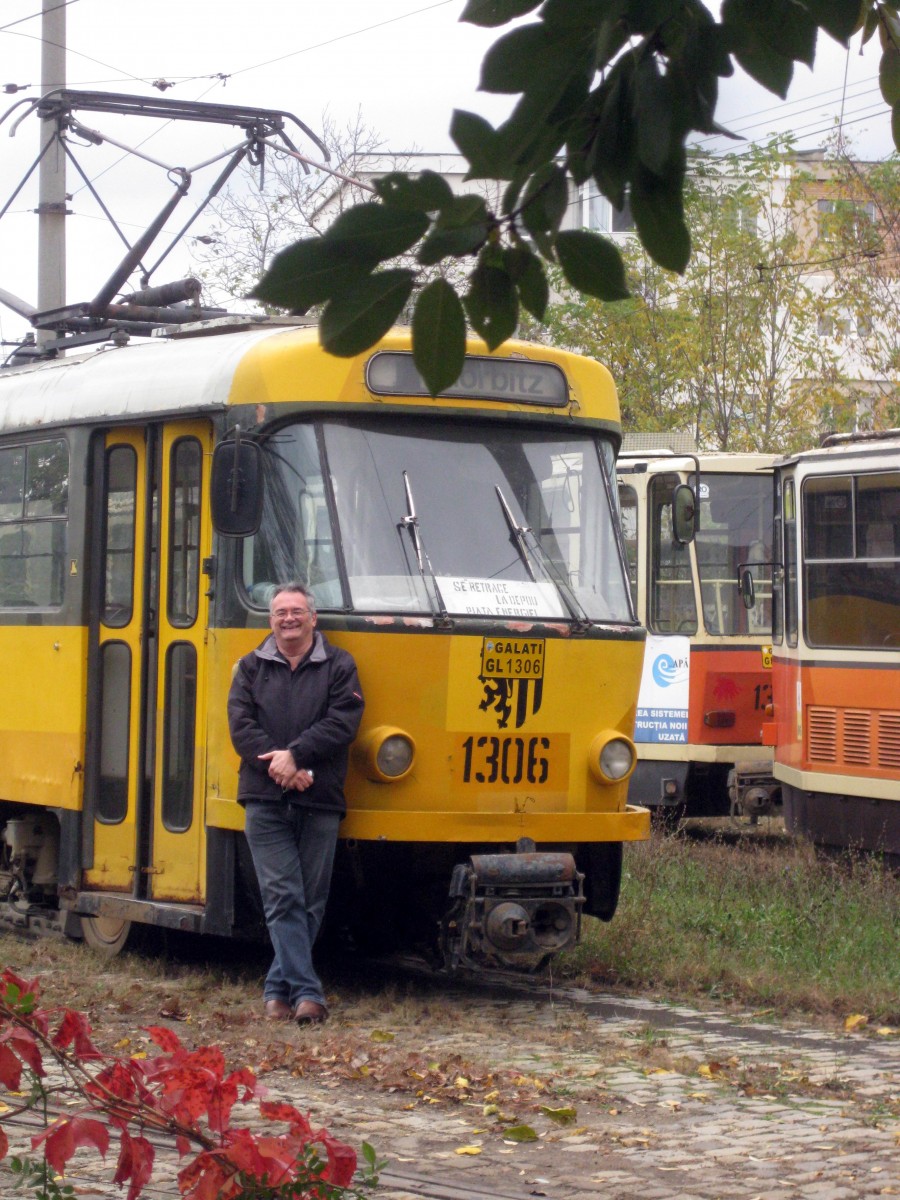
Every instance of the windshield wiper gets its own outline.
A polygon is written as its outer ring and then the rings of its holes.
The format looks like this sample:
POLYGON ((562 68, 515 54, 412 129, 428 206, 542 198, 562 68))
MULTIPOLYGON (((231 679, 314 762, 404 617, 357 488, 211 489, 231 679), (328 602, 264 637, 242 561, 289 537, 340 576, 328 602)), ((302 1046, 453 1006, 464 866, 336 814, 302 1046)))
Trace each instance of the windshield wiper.
POLYGON ((536 582, 536 577, 529 558, 526 540, 527 533, 531 532, 530 528, 518 524, 506 499, 499 485, 495 485, 495 491, 502 510, 510 531, 512 540, 532 582, 536 582))
POLYGON ((434 615, 447 619, 448 613, 439 589, 436 578, 425 548, 420 529, 408 473, 406 469, 402 472, 407 504, 407 512, 398 523, 398 528, 405 528, 409 530, 418 568, 420 573, 428 600, 434 615))
POLYGON ((499 485, 495 485, 495 491, 511 533, 511 539, 514 543, 531 580, 537 582, 529 554, 528 535, 531 535, 532 550, 535 554, 544 575, 558 591, 572 619, 580 625, 591 625, 591 619, 577 598, 568 582, 560 577, 555 564, 529 526, 519 525, 499 485))

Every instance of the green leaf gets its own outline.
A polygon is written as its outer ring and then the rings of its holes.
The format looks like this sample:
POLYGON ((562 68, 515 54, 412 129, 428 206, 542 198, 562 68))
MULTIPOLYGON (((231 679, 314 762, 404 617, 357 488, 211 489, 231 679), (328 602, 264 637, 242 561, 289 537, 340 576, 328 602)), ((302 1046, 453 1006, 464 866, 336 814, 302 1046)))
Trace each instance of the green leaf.
POLYGON ((325 301, 348 285, 364 268, 353 264, 344 248, 321 237, 300 240, 279 253, 250 295, 263 302, 285 308, 295 313, 305 313, 311 306, 325 301))
POLYGON ((671 152, 673 132, 672 128, 673 100, 667 81, 660 72, 654 57, 648 55, 643 58, 635 72, 633 82, 633 101, 636 151, 639 159, 650 171, 660 175, 671 152))
POLYGON ((417 253, 417 261, 426 266, 437 264, 446 257, 453 256, 457 257, 476 252, 480 249, 488 235, 489 225, 485 222, 445 230, 435 227, 423 242, 417 253))
POLYGON ((471 275, 469 289, 464 299, 464 305, 473 329, 483 338, 490 350, 494 350, 515 332, 518 320, 518 298, 514 283, 504 270, 480 263, 471 275))
POLYGON ((806 0, 806 6, 815 22, 835 39, 845 45, 852 34, 859 29, 864 18, 864 5, 858 0, 806 0))
POLYGON ((504 1140, 519 1143, 538 1141, 538 1135, 532 1127, 523 1124, 505 1129, 503 1133, 504 1140))
POLYGON ((791 0, 724 0, 721 13, 723 25, 733 28, 743 40, 754 43, 753 52, 759 56, 767 52, 812 66, 815 56, 817 25, 806 7, 791 0))
POLYGON ((483 197, 473 192, 460 195, 456 195, 442 208, 436 223, 439 228, 444 229, 462 228, 469 225, 481 223, 488 223, 490 218, 486 203, 483 197))
POLYGON ((507 23, 511 20, 526 14, 539 6, 542 0, 469 0, 459 19, 461 21, 485 27, 495 27, 507 23))
POLYGON ((572 1106, 558 1107, 542 1106, 539 1107, 540 1112, 556 1123, 562 1125, 566 1125, 574 1123, 577 1118, 577 1109, 572 1106))
POLYGON ((373 185, 377 193, 386 206, 407 211, 419 211, 430 212, 440 209, 453 198, 453 193, 447 181, 439 174, 430 170, 424 170, 417 176, 412 177, 404 172, 394 172, 374 180, 373 185))
POLYGON ((596 134, 591 146, 588 164, 601 191, 618 210, 624 206, 626 186, 631 173, 634 156, 634 136, 632 94, 634 59, 630 54, 620 59, 611 71, 607 79, 594 94, 594 101, 599 113, 596 126, 596 134))
POLYGON ((892 106, 892 116, 891 125, 894 144, 897 149, 900 149, 900 101, 892 106))
POLYGON ((641 170, 636 173, 630 196, 632 213, 640 240, 652 258, 660 265, 670 270, 683 272, 690 256, 690 235, 685 222, 681 192, 682 174, 673 169, 664 179, 641 170))
POLYGON ((511 177, 511 166, 503 156, 496 131, 483 117, 463 110, 454 110, 450 126, 450 135, 470 166, 467 178, 479 178, 502 179, 511 177))
POLYGON ((462 372, 465 357, 466 339, 466 326, 463 308, 454 288, 444 279, 436 279, 421 292, 417 300, 412 320, 413 354, 416 366, 433 396, 453 384, 462 372))
POLYGON ((883 52, 880 64, 879 79, 882 96, 887 104, 894 106, 900 99, 900 49, 891 44, 883 52))
POLYGON ((615 301, 625 299, 629 296, 622 259, 617 247, 609 240, 589 231, 573 230, 560 233, 554 243, 557 256, 566 278, 576 289, 605 301, 615 301))
POLYGON ((534 23, 514 29, 494 43, 485 54, 481 68, 480 89, 492 93, 511 94, 524 92, 535 79, 543 81, 548 74, 554 73, 548 57, 550 46, 546 28, 542 23, 534 23))
POLYGON ((504 248, 504 264, 507 272, 518 289, 519 299, 524 308, 538 320, 543 320, 549 300, 549 286, 542 262, 534 252, 525 245, 504 248))
POLYGON ((559 228, 569 206, 569 187, 566 172, 554 163, 548 163, 531 177, 522 199, 521 213, 524 226, 534 236, 547 232, 555 233, 559 228))
POLYGON ((368 349, 391 328, 411 294, 415 273, 405 269, 393 269, 375 273, 354 282, 352 286, 336 295, 325 307, 319 325, 319 333, 322 346, 327 352, 343 357, 351 357, 368 349))
POLYGON ((346 257, 365 267, 372 267, 380 262, 397 256, 405 252, 421 238, 431 223, 426 213, 419 211, 408 211, 391 207, 372 201, 351 207, 343 212, 328 229, 322 240, 333 245, 339 246, 346 257))

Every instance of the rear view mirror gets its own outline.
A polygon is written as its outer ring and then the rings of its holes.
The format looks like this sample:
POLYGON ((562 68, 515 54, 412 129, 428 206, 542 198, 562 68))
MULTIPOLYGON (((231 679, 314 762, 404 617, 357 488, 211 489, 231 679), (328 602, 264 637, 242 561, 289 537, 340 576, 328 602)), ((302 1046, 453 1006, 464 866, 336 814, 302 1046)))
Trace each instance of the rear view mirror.
POLYGON ((240 438, 239 430, 233 440, 220 443, 214 450, 211 475, 211 509, 213 525, 217 532, 225 536, 238 537, 250 536, 257 532, 261 523, 263 492, 261 451, 258 443, 240 438))
POLYGON ((676 542, 685 545, 693 541, 695 536, 698 510, 694 491, 688 484, 679 484, 674 490, 672 502, 673 522, 673 535, 676 542))
POLYGON ((745 608, 749 610, 753 608, 755 604, 755 591, 753 575, 751 569, 745 568, 740 572, 739 579, 739 586, 741 598, 745 608))

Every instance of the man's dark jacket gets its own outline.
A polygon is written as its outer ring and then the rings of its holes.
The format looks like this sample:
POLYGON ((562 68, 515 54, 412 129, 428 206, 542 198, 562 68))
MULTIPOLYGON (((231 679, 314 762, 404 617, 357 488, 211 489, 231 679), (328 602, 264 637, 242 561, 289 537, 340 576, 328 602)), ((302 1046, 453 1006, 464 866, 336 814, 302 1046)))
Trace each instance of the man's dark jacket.
POLYGON ((294 671, 277 649, 274 636, 270 634, 260 646, 239 661, 229 694, 228 713, 232 742, 241 759, 237 800, 243 805, 250 801, 294 802, 307 807, 346 812, 343 788, 347 770, 349 747, 357 732, 365 704, 354 661, 349 653, 330 644, 317 630, 311 650, 294 671), (268 775, 268 762, 258 760, 260 753, 289 748, 298 767, 313 770, 314 784, 302 793, 294 789, 286 792, 268 775))

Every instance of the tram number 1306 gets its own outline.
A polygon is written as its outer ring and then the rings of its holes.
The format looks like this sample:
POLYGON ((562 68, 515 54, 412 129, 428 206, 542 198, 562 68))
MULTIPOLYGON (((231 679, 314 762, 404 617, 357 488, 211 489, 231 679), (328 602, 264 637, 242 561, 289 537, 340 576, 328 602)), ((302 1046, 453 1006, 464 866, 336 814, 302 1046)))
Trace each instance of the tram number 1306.
POLYGON ((463 741, 464 759, 463 781, 493 784, 500 783, 514 785, 522 784, 539 785, 548 780, 549 764, 546 753, 550 748, 550 738, 538 736, 525 737, 521 736, 471 735, 463 741))

